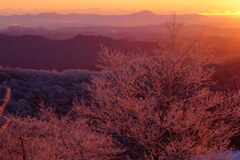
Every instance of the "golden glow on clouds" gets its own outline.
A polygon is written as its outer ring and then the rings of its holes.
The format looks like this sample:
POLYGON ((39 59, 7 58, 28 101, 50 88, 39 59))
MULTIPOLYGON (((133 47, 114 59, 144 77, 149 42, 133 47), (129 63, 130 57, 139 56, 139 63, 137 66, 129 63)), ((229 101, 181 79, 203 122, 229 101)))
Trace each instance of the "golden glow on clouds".
POLYGON ((240 11, 240 0, 6 0, 8 1, 1 0, 0 9, 14 9, 12 10, 20 9, 29 11, 40 10, 48 10, 57 11, 66 9, 69 10, 96 8, 104 10, 151 10, 156 11, 163 10, 167 10, 178 11, 183 10, 200 12, 204 10, 215 10, 215 13, 228 14, 238 14, 240 11))
POLYGON ((236 16, 240 15, 240 11, 234 10, 222 10, 218 11, 214 10, 214 11, 205 12, 201 12, 198 14, 205 15, 238 15, 236 16))

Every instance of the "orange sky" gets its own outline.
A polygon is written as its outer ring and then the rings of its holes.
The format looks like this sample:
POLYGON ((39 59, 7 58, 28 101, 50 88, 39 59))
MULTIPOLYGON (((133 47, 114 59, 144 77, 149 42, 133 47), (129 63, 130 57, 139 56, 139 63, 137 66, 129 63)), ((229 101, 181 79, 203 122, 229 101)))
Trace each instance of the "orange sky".
POLYGON ((6 0, 1 0, 0 10, 7 9, 16 10, 18 9, 30 11, 37 10, 48 10, 57 11, 65 9, 70 10, 83 9, 92 8, 96 8, 104 10, 135 10, 133 11, 140 10, 150 10, 154 11, 165 10, 176 10, 174 11, 185 10, 191 11, 195 10, 197 11, 208 10, 215 10, 216 12, 220 11, 224 12, 228 10, 228 12, 234 10, 235 12, 240 11, 240 0, 10 0, 4 1, 6 0))

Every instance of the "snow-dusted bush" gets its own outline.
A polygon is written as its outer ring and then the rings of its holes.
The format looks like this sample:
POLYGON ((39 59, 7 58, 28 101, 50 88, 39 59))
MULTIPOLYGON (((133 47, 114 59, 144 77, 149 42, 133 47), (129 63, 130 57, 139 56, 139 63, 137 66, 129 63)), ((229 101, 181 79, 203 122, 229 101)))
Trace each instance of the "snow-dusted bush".
MULTIPOLYGON (((112 50, 104 47, 99 54, 100 66, 102 69, 100 75, 92 78, 91 83, 85 87, 92 100, 85 103, 75 104, 75 107, 79 114, 86 118, 93 127, 98 131, 108 133, 113 135, 116 145, 125 149, 124 155, 130 159, 136 160, 140 159, 157 160, 177 160, 190 159, 214 153, 227 153, 235 148, 231 144, 230 138, 239 135, 240 131, 239 123, 240 121, 240 92, 219 92, 211 91, 210 87, 215 84, 213 77, 215 72, 212 63, 212 59, 207 55, 208 51, 208 46, 203 43, 199 37, 186 41, 179 39, 178 34, 182 24, 177 22, 174 16, 167 24, 169 39, 168 45, 164 48, 156 50, 155 56, 150 57, 143 54, 129 54, 116 50, 112 50)), ((229 159, 222 156, 221 159, 229 159)))
POLYGON ((47 110, 41 110, 41 116, 38 118, 24 117, 26 118, 19 118, 11 117, 12 121, 6 131, 0 135, 0 159, 7 160, 104 160, 113 158, 120 150, 115 148, 112 141, 112 137, 103 133, 93 131, 85 122, 83 119, 73 117, 69 114, 60 118, 53 113, 52 108, 47 110))
POLYGON ((240 92, 233 93, 223 92, 213 92, 208 89, 213 83, 212 76, 214 72, 212 68, 206 66, 206 61, 201 55, 185 54, 177 54, 173 52, 158 53, 153 57, 148 57, 143 54, 132 54, 128 55, 112 49, 104 48, 100 54, 100 58, 103 70, 99 76, 94 77, 91 81, 93 85, 87 85, 86 88, 91 96, 91 105, 75 105, 79 113, 89 120, 96 128, 102 132, 111 133, 115 138, 115 142, 126 150, 125 154, 134 160, 139 159, 183 160, 219 151, 227 151, 233 149, 230 145, 230 138, 239 134, 240 129, 239 125, 240 119, 240 92))

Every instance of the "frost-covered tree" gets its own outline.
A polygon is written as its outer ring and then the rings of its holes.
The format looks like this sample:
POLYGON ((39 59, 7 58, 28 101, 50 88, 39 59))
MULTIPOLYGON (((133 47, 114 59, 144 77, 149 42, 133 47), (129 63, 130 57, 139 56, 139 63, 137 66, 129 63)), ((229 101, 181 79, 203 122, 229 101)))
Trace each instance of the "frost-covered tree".
MULTIPOLYGON (((87 118, 92 127, 101 132, 110 134, 114 137, 116 145, 126 150, 124 153, 128 158, 135 160, 139 159, 158 160, 178 160, 189 159, 197 156, 206 155, 215 152, 225 153, 233 148, 230 144, 230 138, 239 134, 240 108, 240 92, 228 93, 230 92, 213 92, 208 88, 215 83, 212 78, 214 71, 210 64, 211 60, 202 53, 208 49, 203 50, 201 40, 198 38, 185 44, 178 39, 169 42, 172 47, 162 50, 157 50, 155 56, 150 57, 143 54, 124 53, 117 50, 113 50, 103 47, 99 54, 100 66, 102 69, 100 75, 91 79, 92 85, 86 85, 86 89, 91 97, 90 103, 75 104, 76 109, 83 117, 87 118)), ((173 30, 177 25, 171 24, 168 29, 173 30)), ((171 38, 175 38, 177 34, 173 34, 171 38)), ((175 19, 169 23, 176 23, 175 19)))

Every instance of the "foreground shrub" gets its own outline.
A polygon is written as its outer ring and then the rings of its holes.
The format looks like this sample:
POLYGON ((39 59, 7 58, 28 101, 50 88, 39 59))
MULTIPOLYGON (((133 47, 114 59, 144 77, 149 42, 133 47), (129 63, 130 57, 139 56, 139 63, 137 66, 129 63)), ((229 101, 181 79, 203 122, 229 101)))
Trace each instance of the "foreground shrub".
POLYGON ((84 120, 79 119, 74 119, 69 115, 59 118, 52 112, 49 108, 48 110, 43 110, 41 115, 38 119, 36 118, 12 118, 12 123, 4 133, 0 135, 0 159, 7 160, 60 160, 102 160, 109 159, 115 155, 116 151, 114 147, 110 136, 103 134, 91 131, 89 127, 85 124, 84 120))
POLYGON ((91 96, 91 101, 85 104, 75 105, 78 112, 82 115, 86 117, 96 130, 107 133, 112 134, 115 140, 116 145, 122 147, 127 151, 123 153, 131 159, 173 160, 188 159, 198 156, 205 155, 213 152, 226 151, 234 149, 230 145, 230 138, 239 134, 240 110, 239 104, 240 100, 240 96, 239 92, 235 93, 219 92, 211 92, 208 87, 215 83, 211 79, 214 72, 212 68, 207 67, 207 60, 201 56, 185 53, 184 54, 171 52, 157 53, 152 57, 148 57, 143 54, 125 54, 115 50, 111 50, 104 48, 100 54, 100 63, 103 70, 100 75, 93 77, 91 81, 94 85, 86 85, 86 88, 91 96))
POLYGON ((3 133, 6 129, 8 126, 10 122, 10 119, 4 116, 3 117, 3 113, 5 109, 6 108, 9 101, 11 92, 10 88, 9 87, 6 91, 6 94, 4 98, 3 103, 0 107, 0 133, 3 133))

